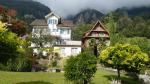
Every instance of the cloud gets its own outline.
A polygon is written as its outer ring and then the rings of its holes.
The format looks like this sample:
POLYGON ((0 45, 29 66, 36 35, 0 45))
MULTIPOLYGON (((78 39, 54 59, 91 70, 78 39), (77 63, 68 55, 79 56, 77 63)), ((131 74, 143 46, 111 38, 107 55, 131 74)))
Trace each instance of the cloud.
POLYGON ((83 9, 90 8, 98 10, 104 13, 107 13, 118 8, 125 7, 129 8, 134 7, 146 6, 150 6, 150 0, 36 0, 34 1, 38 1, 44 4, 52 9, 52 11, 53 11, 62 16, 66 17, 68 15, 73 15, 77 13, 83 9))

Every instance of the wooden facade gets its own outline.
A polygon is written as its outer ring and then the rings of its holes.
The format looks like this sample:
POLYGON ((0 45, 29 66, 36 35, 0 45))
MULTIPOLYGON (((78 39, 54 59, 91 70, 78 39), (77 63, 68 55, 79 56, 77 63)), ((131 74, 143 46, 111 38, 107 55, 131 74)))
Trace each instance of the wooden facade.
POLYGON ((92 30, 90 30, 85 33, 84 34, 82 38, 82 46, 84 47, 88 47, 89 45, 90 39, 95 38, 93 39, 100 40, 98 39, 103 38, 106 43, 106 45, 109 45, 110 44, 110 40, 109 33, 106 29, 106 28, 100 21, 96 21, 98 22, 94 25, 94 27, 90 29, 92 30))

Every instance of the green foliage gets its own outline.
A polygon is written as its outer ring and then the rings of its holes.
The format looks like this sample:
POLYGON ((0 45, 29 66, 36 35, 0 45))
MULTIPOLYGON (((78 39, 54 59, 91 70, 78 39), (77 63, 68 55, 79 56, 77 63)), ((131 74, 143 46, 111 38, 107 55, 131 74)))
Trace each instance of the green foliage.
POLYGON ((72 38, 75 40, 81 40, 84 33, 91 29, 93 25, 94 24, 81 24, 77 26, 72 30, 72 38))
POLYGON ((143 53, 139 47, 135 45, 126 44, 122 45, 124 44, 118 44, 112 47, 109 47, 102 51, 100 61, 102 63, 105 65, 109 66, 118 70, 119 73, 118 72, 118 77, 120 76, 120 72, 119 71, 121 70, 125 70, 125 71, 138 73, 142 70, 145 69, 145 66, 146 68, 149 61, 149 58, 147 54, 143 53))
POLYGON ((150 32, 150 26, 149 22, 150 22, 149 20, 142 18, 144 17, 138 16, 130 17, 126 14, 124 14, 124 13, 120 11, 115 11, 117 12, 112 12, 108 14, 108 15, 103 18, 103 22, 105 23, 109 30, 111 36, 112 32, 113 34, 117 33, 115 34, 119 33, 117 34, 122 35, 126 37, 136 37, 134 36, 141 37, 145 37, 149 38, 150 36, 148 32, 150 32))
POLYGON ((43 34, 43 31, 45 31, 41 29, 39 33, 41 35, 33 34, 32 37, 32 42, 36 44, 36 47, 40 47, 40 48, 44 47, 45 44, 50 43, 52 44, 56 42, 54 41, 60 38, 58 37, 59 38, 49 35, 47 35, 43 34))
MULTIPOLYGON (((6 28, 5 26, 1 26, 0 29, 1 30, 0 33, 0 45, 1 43, 0 48, 0 63, 5 64, 6 65, 8 60, 10 59, 14 60, 16 57, 17 59, 17 57, 20 52, 24 52, 23 49, 22 51, 20 47, 23 43, 23 41, 13 33, 9 32, 6 28)), ((0 22, 0 25, 2 25, 4 24, 0 22)))
POLYGON ((92 81, 91 80, 95 73, 97 69, 96 68, 97 61, 95 57, 95 56, 92 55, 86 52, 84 52, 75 57, 71 57, 68 59, 66 64, 67 64, 65 67, 65 74, 64 74, 67 80, 74 81, 75 83, 82 84, 88 84, 92 81))
POLYGON ((150 40, 145 37, 136 37, 132 38, 128 38, 127 37, 126 42, 134 45, 138 45, 142 51, 146 53, 150 56, 150 50, 149 52, 150 48, 150 40))
POLYGON ((109 31, 110 35, 110 41, 112 46, 118 43, 128 43, 134 45, 138 45, 141 49, 142 51, 148 53, 146 54, 150 55, 149 49, 150 47, 149 43, 149 39, 146 38, 149 38, 149 34, 148 33, 150 28, 149 27, 149 21, 146 20, 139 16, 133 17, 131 18, 125 15, 117 13, 118 12, 113 12, 103 18, 103 21, 106 25, 109 31), (115 17, 119 17, 120 18, 115 18, 115 17))
POLYGON ((24 48, 23 49, 25 42, 25 41, 20 39, 17 35, 7 30, 5 25, 4 24, 0 22, 0 45, 1 43, 0 48, 0 63, 2 66, 0 69, 6 70, 17 71, 21 71, 27 66, 29 65, 26 63, 29 63, 28 59, 24 56, 27 54, 25 54, 26 52, 24 48))
POLYGON ((114 15, 110 13, 110 14, 103 19, 105 24, 106 24, 107 29, 108 28, 110 36, 110 45, 115 45, 117 43, 124 43, 125 39, 125 36, 119 33, 117 33, 117 23, 114 18, 115 16, 114 15))
POLYGON ((2 10, 4 11, 0 12, 0 17, 1 15, 0 21, 4 22, 2 23, 7 23, 7 29, 8 29, 12 32, 17 34, 18 36, 22 36, 26 34, 27 30, 27 24, 22 20, 18 19, 17 15, 17 11, 13 9, 8 9, 2 6, 2 10))
POLYGON ((8 8, 12 8, 18 11, 19 13, 18 14, 19 16, 17 17, 25 18, 23 17, 27 17, 28 14, 28 17, 43 18, 43 16, 44 16, 50 12, 50 9, 46 6, 45 6, 42 4, 38 2, 31 0, 14 0, 11 2, 8 0, 0 0, 1 5, 3 5, 8 8))
POLYGON ((49 58, 50 64, 48 65, 51 65, 53 67, 58 67, 59 65, 58 66, 60 59, 61 61, 61 58, 59 54, 55 52, 49 52, 49 58))
POLYGON ((7 63, 7 70, 12 71, 31 71, 31 68, 32 66, 29 60, 23 56, 20 56, 14 60, 9 60, 7 63))
POLYGON ((87 51, 92 53, 90 54, 94 54, 97 58, 99 54, 105 47, 106 49, 106 45, 107 46, 104 38, 101 38, 97 39, 91 38, 89 41, 89 45, 91 45, 87 48, 83 50, 87 51))

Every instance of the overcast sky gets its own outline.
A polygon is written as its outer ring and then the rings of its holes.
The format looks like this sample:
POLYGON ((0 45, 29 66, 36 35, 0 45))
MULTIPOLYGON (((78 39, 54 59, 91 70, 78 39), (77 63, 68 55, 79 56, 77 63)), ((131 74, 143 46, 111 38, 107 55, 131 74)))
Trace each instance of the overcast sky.
POLYGON ((42 3, 51 8, 51 10, 55 12, 61 16, 73 15, 77 13, 83 9, 89 8, 94 9, 96 9, 104 13, 105 13, 109 12, 118 8, 125 7, 129 8, 134 7, 146 6, 150 6, 150 0, 36 0, 34 1, 38 1, 42 3))

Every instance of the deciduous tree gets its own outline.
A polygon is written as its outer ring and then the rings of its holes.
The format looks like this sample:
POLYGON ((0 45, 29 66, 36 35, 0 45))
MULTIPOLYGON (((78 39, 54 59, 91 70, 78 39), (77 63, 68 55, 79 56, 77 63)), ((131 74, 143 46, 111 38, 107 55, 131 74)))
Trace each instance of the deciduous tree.
POLYGON ((100 60, 103 64, 113 68, 117 69, 118 74, 118 78, 120 78, 120 70, 124 70, 128 72, 131 72, 140 73, 140 71, 144 69, 149 61, 149 58, 147 54, 142 52, 140 48, 139 47, 135 45, 125 44, 118 44, 112 47, 109 47, 102 51, 100 60))

